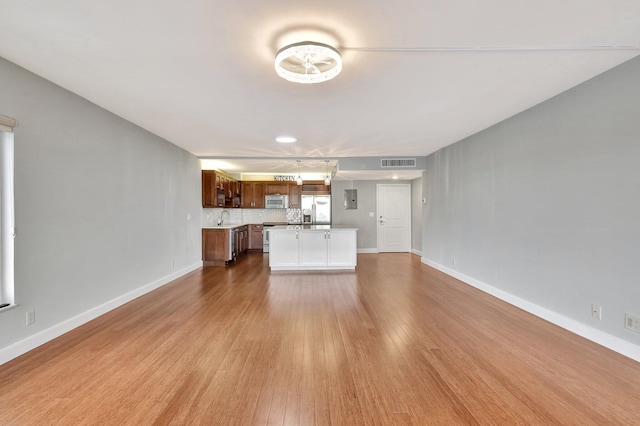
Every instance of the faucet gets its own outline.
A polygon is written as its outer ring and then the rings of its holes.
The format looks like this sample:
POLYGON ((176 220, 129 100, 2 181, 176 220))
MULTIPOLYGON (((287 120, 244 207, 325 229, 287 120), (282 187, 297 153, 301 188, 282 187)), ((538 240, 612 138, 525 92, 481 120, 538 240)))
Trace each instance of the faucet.
POLYGON ((220 216, 217 224, 218 226, 222 226, 224 222, 223 215, 225 213, 227 213, 227 218, 230 218, 230 214, 228 210, 224 209, 220 214, 220 216))

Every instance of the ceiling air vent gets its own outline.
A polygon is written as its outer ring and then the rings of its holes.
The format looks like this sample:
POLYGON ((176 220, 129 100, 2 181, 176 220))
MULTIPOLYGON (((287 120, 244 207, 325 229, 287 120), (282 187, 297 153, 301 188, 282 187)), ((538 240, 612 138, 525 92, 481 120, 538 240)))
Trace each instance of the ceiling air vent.
POLYGON ((416 158, 404 158, 402 159, 381 159, 381 168, 388 168, 411 167, 416 168, 416 158))

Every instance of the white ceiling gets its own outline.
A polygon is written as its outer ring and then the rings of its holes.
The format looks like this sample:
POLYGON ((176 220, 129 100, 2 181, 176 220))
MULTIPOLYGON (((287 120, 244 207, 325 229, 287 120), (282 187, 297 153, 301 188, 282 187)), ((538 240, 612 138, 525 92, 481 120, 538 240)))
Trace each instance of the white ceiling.
POLYGON ((477 132, 564 91, 639 54, 640 38, 640 0, 523 0, 413 0, 382 1, 218 0, 125 0, 93 1, 63 0, 0 0, 0 55, 201 157, 327 158, 406 155, 423 156, 477 132), (332 81, 314 85, 292 84, 278 77, 273 68, 274 55, 282 45, 306 39, 332 44, 343 53, 344 71, 332 81), (637 46, 631 49, 528 51, 423 52, 360 51, 355 48, 510 47, 516 48, 597 46, 637 46), (294 134, 299 142, 287 145, 275 143, 275 135, 294 134))

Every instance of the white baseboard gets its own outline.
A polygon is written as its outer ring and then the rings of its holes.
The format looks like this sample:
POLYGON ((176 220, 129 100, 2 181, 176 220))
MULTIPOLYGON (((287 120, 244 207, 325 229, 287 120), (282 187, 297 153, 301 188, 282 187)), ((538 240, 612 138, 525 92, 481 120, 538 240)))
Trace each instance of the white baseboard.
MULTIPOLYGON (((380 251, 376 248, 359 248, 358 250, 357 248, 357 253, 376 254, 380 251)), ((419 256, 422 256, 422 251, 411 249, 411 251, 410 252, 419 256)))
POLYGON ((202 267, 202 260, 187 267, 145 285, 82 313, 50 327, 13 344, 4 348, 0 349, 0 365, 5 363, 82 325, 106 313, 162 286, 192 271, 202 267))
POLYGON ((430 260, 422 257, 421 262, 457 279, 467 284, 506 302, 578 335, 632 359, 640 362, 640 347, 622 339, 621 339, 555 312, 497 288, 430 260))
POLYGON ((379 253, 378 249, 376 248, 359 248, 358 250, 357 248, 357 253, 375 253, 379 253))

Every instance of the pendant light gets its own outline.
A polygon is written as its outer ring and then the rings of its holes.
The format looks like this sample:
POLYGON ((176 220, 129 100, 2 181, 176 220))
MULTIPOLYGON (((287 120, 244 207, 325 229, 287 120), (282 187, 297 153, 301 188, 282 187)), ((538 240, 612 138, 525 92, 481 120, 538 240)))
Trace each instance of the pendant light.
POLYGON ((303 181, 300 174, 300 166, 301 160, 297 160, 298 176, 296 180, 297 185, 300 186, 303 184, 303 181))
POLYGON ((329 160, 325 160, 325 165, 326 177, 324 181, 325 186, 329 186, 331 182, 330 180, 328 168, 329 164, 329 160))

